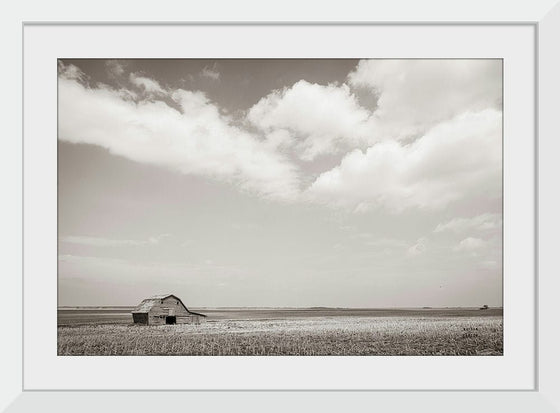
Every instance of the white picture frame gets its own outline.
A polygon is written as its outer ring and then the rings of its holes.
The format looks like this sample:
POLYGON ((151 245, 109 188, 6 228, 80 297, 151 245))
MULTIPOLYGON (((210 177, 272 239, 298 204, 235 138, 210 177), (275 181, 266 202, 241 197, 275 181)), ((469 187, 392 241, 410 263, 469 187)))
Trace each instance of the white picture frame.
MULTIPOLYGON (((25 368, 17 354, 21 354, 22 343, 15 340, 2 349, 2 364, 7 367, 2 374, 0 406, 8 407, 7 411, 32 411, 42 408, 74 411, 78 408, 87 411, 122 408, 144 411, 153 410, 163 405, 184 406, 186 402, 191 406, 210 410, 235 407, 247 409, 248 403, 254 403, 255 411, 267 410, 283 411, 294 406, 332 411, 347 408, 351 405, 367 407, 374 403, 378 409, 404 411, 416 410, 445 411, 465 411, 499 409, 505 411, 560 411, 560 398, 557 394, 556 371, 558 360, 555 349, 555 311, 553 295, 560 283, 554 276, 554 235, 558 225, 553 220, 559 201, 551 189, 554 177, 558 172, 557 163, 552 158, 559 144, 553 138, 558 129, 555 123, 555 102, 558 89, 556 74, 560 72, 560 62, 555 40, 559 38, 560 6, 554 2, 543 2, 532 8, 509 10, 507 17, 498 18, 501 5, 494 12, 473 6, 463 20, 451 11, 435 20, 424 10, 408 11, 403 14, 401 10, 384 7, 381 14, 369 12, 375 19, 365 19, 358 13, 346 20, 333 19, 323 13, 323 19, 308 19, 306 23, 336 24, 353 22, 365 25, 392 24, 472 25, 493 23, 499 26, 531 26, 535 31, 535 64, 537 84, 535 110, 537 121, 535 146, 538 151, 534 160, 537 182, 534 188, 538 195, 534 205, 537 209, 539 227, 533 228, 537 237, 533 247, 539 261, 534 273, 537 290, 536 326, 535 379, 533 388, 520 390, 501 389, 497 391, 477 390, 407 391, 405 398, 397 388, 390 391, 360 390, 335 391, 327 392, 314 388, 313 392, 293 391, 288 394, 269 387, 267 391, 235 392, 222 392, 218 398, 206 391, 161 391, 149 392, 115 391, 93 392, 88 389, 50 392, 24 388, 24 380, 18 380, 25 368)), ((28 27, 40 22, 54 24, 52 15, 43 17, 36 22, 24 21, 23 13, 14 21, 28 27)), ((255 22, 288 24, 288 20, 267 18, 263 16, 251 20, 255 22)), ((203 25, 210 22, 202 10, 199 18, 190 18, 189 22, 203 25)), ((21 278, 12 276, 9 282, 13 282, 13 291, 22 292, 21 278)), ((12 337, 21 337, 21 324, 14 321, 12 337)), ((219 20, 251 25, 251 21, 225 18, 219 20)), ((13 308, 21 308, 20 298, 16 292, 13 296, 13 308)), ((21 265, 16 262, 11 271, 21 275, 21 265)), ((14 135, 22 134, 21 127, 15 123, 14 135)), ((27 358, 26 363, 41 363, 41 361, 27 358)), ((32 188, 36 195, 41 196, 40 188, 32 188)), ((24 268, 27 251, 23 246, 24 268)), ((137 21, 157 23, 151 19, 137 21)), ((23 204, 24 218, 26 202, 24 197, 23 204)), ((23 162, 29 162, 24 153, 23 162)), ((32 225, 28 220, 24 225, 32 225)))

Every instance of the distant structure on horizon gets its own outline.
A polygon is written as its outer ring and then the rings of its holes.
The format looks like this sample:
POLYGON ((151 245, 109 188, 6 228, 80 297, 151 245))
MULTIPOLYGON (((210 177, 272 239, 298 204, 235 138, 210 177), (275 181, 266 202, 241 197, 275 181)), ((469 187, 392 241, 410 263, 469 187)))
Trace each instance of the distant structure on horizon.
POLYGON ((188 309, 178 297, 172 294, 164 294, 162 295, 155 295, 142 301, 132 312, 133 319, 135 324, 152 325, 179 324, 200 324, 206 317, 206 315, 190 311, 188 309))

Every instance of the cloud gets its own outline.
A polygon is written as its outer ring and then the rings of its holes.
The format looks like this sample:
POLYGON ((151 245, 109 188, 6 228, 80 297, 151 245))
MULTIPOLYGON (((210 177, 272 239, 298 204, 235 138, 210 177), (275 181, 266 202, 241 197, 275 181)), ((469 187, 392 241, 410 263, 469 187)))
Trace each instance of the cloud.
POLYGON ((146 93, 151 94, 159 94, 164 95, 168 93, 160 86, 159 82, 149 78, 140 76, 134 73, 130 73, 129 78, 130 82, 139 88, 143 89, 146 93))
POLYGON ((444 223, 438 224, 434 231, 436 233, 447 231, 458 233, 463 233, 471 231, 487 231, 501 229, 502 225, 502 218, 501 214, 496 214, 487 213, 469 218, 456 218, 444 223))
POLYGON ((247 117, 254 125, 269 134, 278 131, 287 131, 296 138, 296 151, 301 159, 309 161, 323 155, 337 153, 352 148, 364 148, 378 142, 388 140, 414 140, 438 124, 467 112, 477 112, 489 108, 501 110, 501 60, 428 60, 374 60, 361 60, 356 68, 347 77, 348 84, 338 84, 320 85, 301 80, 289 87, 274 91, 263 98, 249 110, 247 117), (369 102, 368 109, 360 105, 363 100, 369 102))
POLYGON ((68 278, 95 279, 96 283, 103 282, 113 282, 116 278, 120 281, 133 283, 140 282, 147 282, 148 286, 153 290, 154 280, 154 273, 157 273, 157 284, 168 283, 172 287, 189 280, 200 280, 200 272, 211 279, 201 278, 211 284, 217 279, 225 279, 233 275, 243 275, 244 269, 234 266, 216 265, 210 259, 200 263, 186 263, 132 260, 116 258, 67 254, 59 254, 58 258, 59 266, 59 277, 67 279, 68 278))
POLYGON ((407 251, 407 255, 410 256, 417 256, 422 254, 425 253, 425 252, 427 248, 426 243, 427 245, 427 238, 422 237, 417 240, 416 243, 411 246, 407 251))
POLYGON ((366 241, 366 245, 374 247, 397 248, 401 248, 407 246, 407 244, 404 240, 388 238, 381 238, 377 239, 374 239, 366 241))
POLYGON ((70 64, 65 64, 59 60, 58 63, 58 73, 59 77, 63 77, 66 79, 75 80, 84 83, 88 80, 88 76, 80 70, 77 66, 70 64))
POLYGON ((265 141, 270 147, 278 150, 290 148, 294 144, 295 140, 294 136, 288 131, 284 129, 279 129, 271 132, 266 135, 265 141))
POLYGON ((151 245, 157 245, 165 238, 169 237, 171 234, 162 234, 157 236, 153 236, 145 240, 117 239, 112 239, 100 237, 80 236, 65 236, 60 238, 60 241, 66 243, 102 247, 134 246, 151 245))
POLYGON ((200 76, 216 81, 220 80, 220 73, 217 71, 215 66, 212 68, 204 67, 200 73, 200 76))
POLYGON ((275 133, 282 133, 288 136, 293 135, 297 141, 296 151, 303 160, 312 160, 320 155, 334 153, 354 145, 366 142, 367 132, 367 121, 371 115, 369 111, 361 107, 347 85, 330 85, 324 86, 300 80, 291 87, 275 91, 264 97, 248 111, 247 117, 252 124, 271 136, 275 133))
POLYGON ((115 77, 119 77, 123 76, 125 72, 124 65, 120 62, 117 60, 107 60, 105 64, 107 71, 111 76, 115 77))
MULTIPOLYGON (((298 169, 283 155, 277 152, 256 136, 232 124, 232 119, 221 114, 219 108, 207 99, 203 92, 180 90, 169 91, 167 97, 174 100, 178 108, 174 108, 160 100, 135 100, 124 97, 123 92, 106 86, 88 87, 75 76, 69 77, 62 71, 58 81, 59 101, 59 140, 97 145, 106 148, 112 153, 135 161, 156 165, 186 174, 203 176, 237 185, 241 190, 255 193, 266 198, 288 201, 293 200, 299 193, 298 169)), ((133 81, 150 91, 162 90, 157 81, 132 75, 133 81)))
POLYGON ((477 238, 471 237, 467 237, 461 241, 458 245, 454 247, 454 251, 461 252, 470 252, 478 250, 485 247, 487 245, 487 241, 477 238))
MULTIPOLYGON (((114 153, 136 161, 162 166, 186 174, 198 175, 234 184, 241 189, 270 199, 313 202, 360 212, 380 207, 396 212, 414 208, 438 210, 456 202, 467 201, 481 209, 501 197, 501 60, 366 60, 361 62, 347 77, 348 84, 321 85, 301 80, 291 86, 269 93, 248 110, 245 118, 239 119, 227 114, 202 92, 162 87, 155 79, 132 73, 127 77, 135 87, 116 89, 105 85, 89 86, 85 75, 75 65, 61 66, 59 78, 59 138, 66 141, 99 145, 114 153), (295 158, 310 162, 320 156, 338 154, 332 161, 342 158, 338 166, 303 176, 306 166, 299 169, 295 158), (368 92, 377 103, 363 108, 357 96, 368 92), (305 190, 301 185, 311 180, 311 185, 305 190)), ((220 79, 215 67, 202 70, 209 78, 220 79)), ((116 60, 107 66, 118 72, 123 68, 116 60)))
POLYGON ((498 59, 448 59, 444 60, 430 59, 416 60, 375 59, 360 61, 355 70, 348 75, 348 82, 353 88, 369 90, 378 96, 377 107, 372 123, 372 131, 375 135, 375 139, 404 139, 422 134, 436 124, 468 111, 478 111, 488 108, 501 110, 502 88, 502 62, 498 59))
POLYGON ((149 241, 150 244, 158 244, 163 240, 166 238, 172 237, 171 236, 171 234, 167 233, 163 234, 162 234, 155 236, 149 237, 148 241, 149 241))
POLYGON ((381 207, 393 212, 399 212, 413 207, 431 210, 442 209, 451 203, 463 200, 482 203, 501 198, 501 113, 491 108, 477 113, 467 113, 436 126, 423 136, 410 144, 405 144, 394 141, 384 141, 370 147, 364 152, 358 149, 347 154, 336 167, 319 175, 305 195, 313 201, 351 209, 355 211, 366 211, 372 208, 381 207))

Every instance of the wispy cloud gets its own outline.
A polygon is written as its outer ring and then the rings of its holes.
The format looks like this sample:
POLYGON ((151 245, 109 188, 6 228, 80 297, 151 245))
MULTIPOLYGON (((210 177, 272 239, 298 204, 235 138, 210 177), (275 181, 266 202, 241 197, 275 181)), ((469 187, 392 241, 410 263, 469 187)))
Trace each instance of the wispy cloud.
POLYGON ((86 274, 99 272, 100 277, 102 275, 108 278, 112 276, 121 277, 129 277, 136 278, 136 275, 140 275, 144 274, 154 280, 154 271, 157 271, 158 277, 165 278, 168 274, 174 278, 187 274, 195 275, 201 272, 208 274, 214 274, 221 277, 226 277, 233 274, 241 274, 245 271, 237 266, 222 265, 216 264, 211 260, 207 259, 200 263, 176 263, 152 261, 147 262, 135 260, 97 256, 66 254, 59 254, 58 261, 66 266, 76 265, 83 270, 83 275, 87 277, 86 274))
POLYGON ((146 93, 153 94, 158 94, 163 95, 167 94, 167 93, 156 80, 146 77, 140 76, 132 72, 129 76, 130 82, 139 88, 143 89, 146 93))
POLYGON ((161 243, 166 238, 170 236, 170 234, 160 234, 162 235, 152 236, 145 240, 121 239, 113 239, 100 237, 82 236, 64 236, 60 238, 60 241, 66 243, 102 247, 136 246, 151 245, 156 245, 161 243))
POLYGON ((502 227, 502 219, 501 214, 486 213, 469 218, 455 218, 447 222, 438 224, 434 231, 436 233, 448 231, 458 233, 462 233, 470 231, 487 231, 499 229, 502 227))
POLYGON ((62 77, 66 79, 78 81, 84 83, 87 81, 88 77, 85 73, 80 70, 77 66, 70 64, 65 65, 62 61, 58 60, 58 71, 59 77, 62 77))
POLYGON ((422 254, 426 252, 427 248, 427 238, 423 237, 417 240, 416 243, 411 246, 410 247, 407 251, 407 255, 411 257, 414 257, 422 254))
POLYGON ((368 245, 373 247, 396 248, 403 248, 407 246, 408 244, 406 241, 398 239, 388 238, 381 238, 377 239, 371 239, 367 241, 366 240, 366 245, 368 245))
POLYGON ((483 240, 483 239, 471 237, 466 237, 468 238, 463 239, 459 244, 454 247, 454 251, 461 252, 470 252, 478 250, 483 248, 487 245, 487 241, 483 240))
POLYGON ((125 71, 123 63, 117 60, 107 60, 105 64, 106 68, 107 71, 110 76, 116 77, 120 77, 124 75, 125 71))
POLYGON ((220 73, 216 68, 215 66, 211 68, 207 67, 204 67, 200 73, 200 76, 216 81, 220 79, 220 73))

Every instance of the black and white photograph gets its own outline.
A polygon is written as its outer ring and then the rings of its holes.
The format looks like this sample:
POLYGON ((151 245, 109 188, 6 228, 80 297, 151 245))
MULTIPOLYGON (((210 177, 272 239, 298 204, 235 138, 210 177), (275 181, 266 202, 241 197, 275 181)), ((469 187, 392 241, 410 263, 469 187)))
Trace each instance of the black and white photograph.
POLYGON ((503 58, 330 59, 59 59, 57 74, 57 356, 503 356, 503 58))

